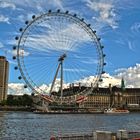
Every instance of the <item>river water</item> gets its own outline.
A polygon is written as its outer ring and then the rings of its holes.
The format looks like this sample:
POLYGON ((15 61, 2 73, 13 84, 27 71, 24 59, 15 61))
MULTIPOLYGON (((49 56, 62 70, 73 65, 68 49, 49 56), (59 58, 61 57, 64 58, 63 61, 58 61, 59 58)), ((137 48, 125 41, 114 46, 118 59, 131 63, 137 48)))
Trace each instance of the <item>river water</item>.
POLYGON ((105 130, 116 131, 120 129, 125 129, 129 131, 140 131, 140 113, 135 113, 116 115, 95 114, 35 114, 31 112, 0 112, 0 140, 49 140, 50 136, 58 134, 59 135, 66 133, 73 133, 80 132, 78 133, 87 132, 91 132, 97 130, 105 130))

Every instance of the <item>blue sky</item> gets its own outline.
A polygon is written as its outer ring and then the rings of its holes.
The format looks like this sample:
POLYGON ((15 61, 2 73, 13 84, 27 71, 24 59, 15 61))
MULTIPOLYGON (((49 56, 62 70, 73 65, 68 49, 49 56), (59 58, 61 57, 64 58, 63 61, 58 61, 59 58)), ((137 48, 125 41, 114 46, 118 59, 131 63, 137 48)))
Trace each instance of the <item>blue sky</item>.
POLYGON ((107 64, 104 69, 106 72, 105 78, 112 79, 114 80, 124 78, 128 87, 139 87, 140 83, 140 55, 139 57, 140 49, 139 45, 140 43, 140 4, 139 0, 94 0, 38 0, 40 1, 34 0, 21 0, 23 1, 15 0, 1 0, 0 3, 0 55, 5 55, 10 63, 9 84, 16 83, 14 84, 23 83, 18 80, 19 73, 17 70, 16 73, 13 69, 16 64, 11 58, 13 54, 12 50, 12 46, 13 46, 15 42, 14 37, 19 34, 18 29, 24 26, 24 22, 28 19, 30 20, 32 15, 35 14, 39 15, 45 12, 49 9, 55 10, 60 9, 63 11, 69 10, 72 13, 76 13, 79 17, 83 17, 86 21, 86 22, 91 24, 91 27, 97 31, 97 35, 101 38, 101 43, 105 46, 104 51, 106 55, 105 60, 107 64))

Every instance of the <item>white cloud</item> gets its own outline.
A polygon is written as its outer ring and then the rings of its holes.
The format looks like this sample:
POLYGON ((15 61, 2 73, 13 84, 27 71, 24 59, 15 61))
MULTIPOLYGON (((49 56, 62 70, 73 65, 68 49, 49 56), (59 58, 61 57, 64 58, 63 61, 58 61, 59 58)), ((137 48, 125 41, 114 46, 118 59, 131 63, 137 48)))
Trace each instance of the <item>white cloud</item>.
POLYGON ((48 85, 44 84, 43 84, 39 86, 34 88, 38 93, 47 94, 45 93, 49 94, 50 88, 48 85))
MULTIPOLYGON (((110 83, 113 86, 121 87, 121 79, 124 78, 125 82, 126 88, 139 88, 140 86, 140 64, 136 64, 136 66, 128 68, 129 69, 122 69, 124 68, 116 70, 116 71, 120 72, 116 75, 112 76, 107 73, 103 74, 102 76, 103 82, 101 82, 99 83, 99 87, 108 87, 110 83)), ((94 76, 88 76, 90 77, 86 77, 78 81, 75 81, 75 85, 78 85, 78 83, 82 83, 80 84, 86 86, 91 86, 91 82, 96 80, 94 76)), ((58 91, 60 87, 60 79, 56 79, 56 80, 53 91, 58 91)), ((49 92, 50 90, 51 85, 50 83, 47 87, 46 85, 46 91, 49 92)), ((69 87, 69 83, 65 83, 64 81, 64 88, 68 88, 69 87)), ((44 89, 44 88, 40 88, 43 89, 44 89)), ((42 86, 44 87, 44 85, 42 86)))
MULTIPOLYGON (((112 87, 113 86, 121 87, 121 79, 124 78, 126 88, 140 88, 140 64, 137 64, 133 67, 129 67, 128 69, 124 68, 121 68, 115 71, 119 73, 116 75, 112 76, 107 73, 103 74, 102 76, 103 82, 99 83, 99 87, 108 87, 111 82, 112 87)), ((29 94, 32 92, 28 91, 30 90, 24 89, 24 84, 20 83, 11 83, 8 85, 9 91, 8 89, 8 94, 17 94, 19 95, 24 94, 29 94)), ((80 81, 81 85, 87 86, 91 86, 91 82, 94 81, 95 76, 88 76, 90 77, 86 77, 78 81, 75 81, 75 86, 76 84, 77 86, 80 81)), ((49 94, 51 86, 51 84, 47 85, 46 84, 43 84, 37 88, 36 86, 35 88, 38 92, 45 93, 49 94)), ((60 79, 56 79, 55 84, 53 90, 54 91, 58 91, 60 88, 60 79)), ((65 83, 65 80, 64 83, 63 88, 67 88, 69 87, 69 83, 65 83)))
POLYGON ((100 22, 103 23, 107 24, 114 29, 115 28, 117 28, 116 16, 115 9, 115 5, 114 7, 113 2, 109 1, 98 1, 86 0, 87 2, 87 6, 98 14, 95 18, 94 16, 93 19, 96 19, 99 24, 100 22))
MULTIPOLYGON (((28 56, 30 53, 26 51, 22 50, 19 50, 19 56, 28 56)), ((9 50, 8 52, 15 56, 17 56, 17 50, 11 51, 9 50)))
POLYGON ((93 76, 88 76, 90 77, 86 77, 77 81, 75 81, 76 84, 81 83, 82 86, 87 86, 87 87, 91 86, 91 84, 94 80, 95 82, 95 77, 93 76))
POLYGON ((0 15, 0 22, 4 22, 5 23, 10 24, 9 19, 9 18, 2 15, 0 15))
MULTIPOLYGON (((103 82, 99 83, 99 87, 108 87, 111 82, 112 87, 113 86, 117 86, 120 87, 121 82, 121 78, 116 78, 112 76, 108 75, 110 74, 105 73, 102 78, 103 80, 103 82)), ((87 86, 87 87, 91 86, 91 83, 95 81, 95 77, 93 76, 89 76, 74 82, 75 87, 76 86, 80 85, 78 84, 81 83, 81 86, 87 86)), ((39 93, 43 93, 44 90, 44 93, 48 93, 49 94, 51 86, 51 84, 47 85, 43 84, 40 86, 38 87, 40 88, 35 88, 39 93)), ((56 79, 54 86, 52 91, 57 91, 55 92, 59 91, 60 87, 60 79, 56 79)), ((65 83, 65 80, 63 83, 63 88, 65 89, 69 87, 70 85, 70 83, 65 83)))
POLYGON ((117 78, 106 73, 102 75, 103 82, 100 83, 99 86, 104 87, 108 87, 110 83, 112 86, 116 86, 120 87, 121 83, 121 78, 117 78))
POLYGON ((24 84, 22 83, 9 83, 8 86, 8 94, 19 95, 27 94, 31 94, 32 93, 28 90, 30 89, 24 88, 24 84))
POLYGON ((28 48, 29 47, 40 50, 41 51, 47 51, 47 52, 51 50, 64 51, 74 51, 79 47, 82 45, 78 45, 81 43, 90 41, 90 38, 86 32, 80 27, 75 24, 72 24, 68 23, 68 24, 65 28, 65 25, 62 29, 61 24, 55 25, 56 23, 50 25, 46 23, 47 24, 43 24, 39 27, 37 27, 41 29, 38 29, 40 34, 36 34, 30 35, 27 39, 27 45, 25 42, 25 46, 26 44, 28 48), (46 32, 47 31, 49 32, 46 32))
POLYGON ((120 68, 116 70, 115 69, 115 73, 120 73, 127 70, 127 68, 120 68))
POLYGON ((0 2, 0 8, 12 8, 14 11, 16 7, 15 4, 9 2, 1 1, 0 2))
MULTIPOLYGON (((8 2, 10 7, 11 5, 14 9, 14 4, 16 7, 20 7, 24 8, 22 7, 27 7, 28 4, 28 8, 32 8, 32 11, 34 11, 38 10, 39 12, 43 12, 50 7, 53 8, 51 7, 62 9, 60 10, 64 10, 64 9, 63 5, 62 0, 46 0, 48 1, 40 0, 39 2, 34 0, 7 0, 7 4, 8 2)), ((28 13, 30 10, 31 9, 28 9, 28 13)))
MULTIPOLYGON (((113 86, 120 86, 121 80, 120 78, 116 78, 112 76, 110 76, 110 75, 106 73, 102 75, 103 82, 99 82, 99 87, 108 87, 111 82, 112 87, 113 86)), ((79 83, 81 83, 81 85, 86 86, 90 86, 92 85, 90 84, 95 82, 95 77, 93 76, 88 76, 90 77, 86 77, 78 81, 76 81, 77 85, 79 83)))
POLYGON ((122 78, 123 77, 126 83, 126 87, 129 87, 140 88, 140 64, 136 64, 134 67, 130 67, 127 69, 121 69, 123 70, 114 77, 118 78, 122 78))
MULTIPOLYGON (((47 85, 45 84, 43 84, 37 87, 35 87, 35 90, 39 93, 46 94, 50 95, 49 94, 51 88, 51 84, 47 85)), ((55 83, 53 87, 52 91, 58 92, 60 88, 60 80, 58 77, 55 81, 55 83)), ((63 87, 64 88, 68 88, 69 84, 67 83, 66 85, 64 82, 63 87)))
POLYGON ((7 2, 12 4, 16 5, 20 6, 18 5, 23 6, 28 6, 26 5, 31 6, 33 7, 35 3, 39 3, 35 1, 24 0, 20 1, 22 0, 18 1, 20 0, 7 0, 7 2))

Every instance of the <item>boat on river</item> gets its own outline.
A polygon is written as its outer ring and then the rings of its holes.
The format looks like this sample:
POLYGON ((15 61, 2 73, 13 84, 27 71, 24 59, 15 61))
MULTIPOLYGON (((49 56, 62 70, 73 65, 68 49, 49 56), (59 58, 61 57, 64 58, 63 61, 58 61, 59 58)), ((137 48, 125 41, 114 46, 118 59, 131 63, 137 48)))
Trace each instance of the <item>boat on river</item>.
POLYGON ((129 110, 125 109, 121 109, 111 108, 107 108, 109 109, 105 109, 104 112, 106 114, 128 114, 129 112, 129 110))

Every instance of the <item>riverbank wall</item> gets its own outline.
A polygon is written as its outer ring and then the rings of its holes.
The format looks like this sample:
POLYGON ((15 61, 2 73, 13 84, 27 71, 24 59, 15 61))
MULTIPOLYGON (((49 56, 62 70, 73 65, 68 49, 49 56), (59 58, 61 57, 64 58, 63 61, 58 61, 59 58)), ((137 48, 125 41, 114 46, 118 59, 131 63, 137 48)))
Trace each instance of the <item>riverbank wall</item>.
POLYGON ((34 110, 30 107, 26 106, 0 106, 0 111, 32 111, 34 110))
MULTIPOLYGON (((0 106, 0 111, 29 111, 33 112, 34 110, 34 113, 39 114, 102 114, 104 113, 102 109, 102 111, 90 111, 92 112, 88 111, 79 111, 81 112, 73 111, 64 111, 60 110, 56 111, 51 111, 51 110, 46 112, 46 111, 39 110, 34 107, 26 106, 0 106)), ((131 112, 129 113, 134 112, 138 112, 138 113, 140 112, 140 108, 129 108, 128 110, 131 112)))
POLYGON ((138 132, 129 132, 125 130, 118 130, 117 132, 105 131, 97 131, 89 133, 81 134, 64 134, 62 135, 61 133, 61 136, 53 136, 49 139, 52 140, 105 140, 103 139, 108 140, 140 140, 140 131, 138 132))

